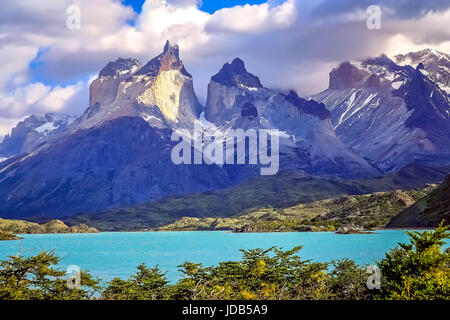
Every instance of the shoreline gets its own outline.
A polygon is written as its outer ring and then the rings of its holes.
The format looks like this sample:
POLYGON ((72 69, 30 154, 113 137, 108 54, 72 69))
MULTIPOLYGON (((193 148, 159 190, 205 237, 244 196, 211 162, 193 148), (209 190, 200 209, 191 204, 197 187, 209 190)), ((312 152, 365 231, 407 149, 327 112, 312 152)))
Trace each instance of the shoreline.
MULTIPOLYGON (((362 231, 356 232, 343 232, 320 230, 322 231, 266 231, 244 232, 233 232, 233 230, 140 230, 118 231, 101 231, 93 233, 21 233, 15 234, 19 236, 34 235, 88 235, 110 233, 166 233, 189 232, 222 232, 238 234, 249 234, 284 233, 331 233, 343 235, 362 234, 374 234, 378 231, 402 230, 407 231, 421 231, 434 230, 434 228, 426 227, 428 228, 379 228, 371 230, 362 231)), ((12 241, 21 240, 20 238, 15 240, 3 240, 6 241, 12 241)))

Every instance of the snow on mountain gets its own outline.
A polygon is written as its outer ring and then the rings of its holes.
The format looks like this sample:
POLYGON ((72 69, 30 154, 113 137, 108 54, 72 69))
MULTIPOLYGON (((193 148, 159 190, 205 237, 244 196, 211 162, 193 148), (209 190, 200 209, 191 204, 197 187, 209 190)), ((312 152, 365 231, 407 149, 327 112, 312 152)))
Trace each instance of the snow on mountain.
POLYGON ((417 68, 399 65, 384 56, 360 62, 346 62, 330 73, 330 88, 311 99, 303 99, 294 92, 282 93, 264 87, 258 77, 247 71, 244 62, 238 58, 226 64, 210 79, 206 108, 200 106, 193 87, 193 80, 180 59, 178 47, 167 42, 162 53, 144 65, 134 59, 118 59, 107 64, 92 83, 90 89, 89 106, 78 119, 58 115, 33 116, 20 123, 2 143, 0 157, 17 156, 0 163, 0 215, 11 216, 40 215, 46 217, 57 217, 139 204, 171 195, 220 189, 260 174, 260 165, 205 165, 173 164, 170 153, 177 142, 171 141, 172 132, 192 134, 195 125, 201 125, 205 131, 217 136, 217 142, 229 139, 225 132, 229 129, 266 129, 278 134, 280 141, 280 170, 295 170, 315 175, 336 175, 346 177, 369 177, 380 172, 374 165, 383 170, 394 170, 412 162, 433 163, 450 159, 449 98, 430 77, 432 70, 419 63, 417 68))
POLYGON ((85 129, 93 127, 119 117, 129 116, 142 118, 153 127, 160 128, 191 128, 200 113, 202 108, 194 92, 192 77, 186 70, 179 56, 179 49, 177 45, 171 45, 168 40, 162 53, 143 66, 136 59, 124 59, 120 58, 115 61, 109 63, 101 70, 97 79, 93 81, 90 87, 90 105, 84 113, 68 131, 72 133, 80 129, 85 129))
POLYGON ((416 67, 420 64, 424 65, 423 72, 426 72, 426 76, 441 87, 441 89, 447 92, 447 94, 450 94, 450 55, 446 53, 440 52, 436 50, 430 49, 424 49, 424 50, 413 52, 403 55, 396 55, 394 59, 397 64, 402 65, 409 65, 416 67))
MULTIPOLYGON (((173 131, 185 128, 192 130, 202 108, 195 95, 192 79, 180 60, 178 47, 167 42, 162 53, 143 66, 135 59, 121 59, 108 63, 90 87, 90 104, 84 113, 60 134, 53 136, 49 142, 25 156, 6 161, 0 168, 0 213, 4 216, 42 215, 48 217, 55 217, 143 203, 169 195, 220 189, 230 185, 230 181, 226 173, 216 165, 176 165, 171 160, 171 152, 175 144, 170 138, 173 131)), ((40 122, 35 126, 43 133, 50 132, 56 126, 40 122)))
MULTIPOLYGON (((276 129, 281 132, 280 139, 280 169, 298 170, 314 174, 335 174, 345 176, 373 175, 377 172, 363 159, 348 148, 337 138, 329 116, 329 112, 322 103, 301 98, 293 91, 286 95, 263 87, 258 77, 248 72, 242 60, 237 58, 230 64, 225 64, 219 72, 212 77, 208 89, 208 96, 205 111, 205 116, 207 120, 217 125, 223 130, 241 128, 245 130, 251 128, 276 129)), ((238 179, 242 179, 244 175, 242 169, 247 170, 251 168, 240 168, 239 175, 236 171, 236 166, 227 166, 230 175, 238 179)))
POLYGON ((0 157, 0 163, 5 161, 11 158, 12 157, 0 157))
POLYGON ((54 136, 61 132, 71 124, 76 118, 73 116, 61 114, 50 113, 43 115, 32 115, 19 122, 16 127, 12 129, 11 134, 6 136, 5 137, 0 145, 0 156, 4 157, 3 161, 12 156, 29 152, 36 148, 38 146, 46 142, 49 138, 54 136))
POLYGON ((409 65, 401 66, 395 63, 386 56, 382 56, 361 62, 345 62, 330 72, 330 88, 312 97, 317 100, 323 102, 331 113, 332 122, 337 134, 343 142, 381 169, 386 171, 398 169, 411 162, 421 162, 450 161, 450 128, 449 99, 445 92, 427 76, 423 69, 423 65, 419 64, 416 69, 409 65))

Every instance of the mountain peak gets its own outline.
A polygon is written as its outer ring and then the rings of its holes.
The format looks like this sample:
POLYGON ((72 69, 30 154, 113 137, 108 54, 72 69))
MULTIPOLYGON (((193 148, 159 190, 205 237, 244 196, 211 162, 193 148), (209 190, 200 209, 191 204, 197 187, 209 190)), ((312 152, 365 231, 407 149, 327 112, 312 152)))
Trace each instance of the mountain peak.
POLYGON ((385 54, 381 54, 380 56, 374 58, 370 58, 363 61, 363 65, 375 65, 383 67, 386 67, 387 70, 392 71, 398 71, 403 68, 397 64, 386 55, 385 54))
POLYGON ((110 77, 120 76, 128 73, 132 73, 141 68, 141 64, 138 60, 130 58, 126 59, 120 57, 114 61, 111 61, 100 71, 99 76, 102 77, 112 76, 110 77))
POLYGON ((181 72, 184 76, 192 77, 186 70, 179 56, 179 49, 178 45, 174 44, 167 40, 162 53, 156 57, 151 60, 139 70, 138 74, 141 75, 145 74, 152 77, 156 77, 161 71, 177 70, 181 72))
POLYGON ((307 114, 313 115, 323 120, 330 116, 330 112, 328 111, 323 103, 320 103, 313 100, 306 100, 298 96, 298 95, 294 90, 290 90, 289 94, 285 97, 286 101, 287 101, 293 105, 299 110, 307 114))
POLYGON ((399 54, 394 57, 394 58, 397 63, 416 64, 420 59, 421 61, 428 60, 437 60, 441 59, 445 61, 450 61, 450 56, 447 54, 434 49, 428 48, 419 51, 411 52, 410 52, 406 54, 399 54))
POLYGON ((246 67, 245 69, 245 64, 243 60, 237 57, 232 61, 231 66, 232 70, 236 73, 243 73, 247 72, 246 67))
POLYGON ((163 50, 163 54, 169 54, 174 55, 178 60, 179 58, 179 47, 177 44, 173 44, 168 40, 167 40, 163 50))
POLYGON ((0 144, 0 156, 11 156, 25 153, 31 151, 48 140, 48 138, 62 131, 72 123, 75 119, 75 117, 70 115, 53 113, 48 113, 44 115, 31 115, 19 122, 3 140, 0 144))
POLYGON ((235 87, 258 88, 262 88, 262 85, 258 77, 250 73, 246 70, 244 61, 239 58, 235 58, 231 64, 227 63, 223 65, 219 72, 210 79, 217 83, 224 85, 228 87, 235 87))
POLYGON ((329 80, 329 89, 345 89, 354 87, 358 83, 365 77, 370 74, 366 70, 359 68, 351 63, 347 61, 342 63, 338 67, 333 69, 330 73, 329 80))

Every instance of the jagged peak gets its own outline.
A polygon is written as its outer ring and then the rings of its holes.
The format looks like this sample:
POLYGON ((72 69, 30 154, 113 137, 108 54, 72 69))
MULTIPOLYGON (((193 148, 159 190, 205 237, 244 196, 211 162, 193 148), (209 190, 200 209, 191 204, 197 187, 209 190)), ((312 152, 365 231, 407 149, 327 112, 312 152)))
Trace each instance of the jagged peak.
POLYGON ((329 89, 345 89, 353 87, 363 79, 370 74, 368 71, 363 69, 348 61, 345 61, 331 71, 329 77, 329 89))
POLYGON ((99 72, 99 77, 105 77, 110 76, 114 77, 116 76, 120 76, 127 73, 133 73, 141 68, 141 64, 138 60, 131 58, 125 59, 120 57, 114 61, 109 61, 105 67, 99 72))
POLYGON ((408 58, 423 58, 423 57, 428 55, 432 55, 438 58, 438 59, 449 56, 448 54, 431 48, 426 48, 418 51, 414 51, 404 54, 399 54, 395 56, 395 60, 404 60, 408 58))
POLYGON ((398 69, 402 68, 398 65, 391 59, 385 54, 384 53, 374 58, 370 58, 363 61, 363 64, 368 65, 373 65, 384 66, 390 69, 398 69))
POLYGON ((294 90, 290 90, 288 94, 289 95, 285 95, 285 99, 299 110, 307 114, 313 115, 318 117, 323 120, 330 116, 330 112, 326 109, 325 105, 314 100, 306 100, 300 97, 294 90))
POLYGON ((450 68, 450 55, 436 50, 434 49, 428 48, 419 51, 396 55, 394 58, 396 63, 400 65, 410 65, 415 68, 419 63, 423 63, 425 69, 434 69, 435 73, 438 69, 442 69, 439 71, 447 74, 447 75, 440 79, 436 78, 438 82, 443 79, 444 85, 446 85, 445 83, 448 78, 448 71, 446 69, 450 68))
POLYGON ((145 65, 141 69, 137 74, 143 75, 144 74, 152 77, 156 77, 161 71, 177 70, 186 76, 192 77, 186 70, 180 58, 179 53, 179 48, 177 44, 173 44, 167 39, 162 53, 156 57, 152 59, 145 65))
POLYGON ((179 47, 177 44, 173 44, 168 40, 167 40, 163 50, 163 54, 172 54, 177 58, 179 59, 179 47))
POLYGON ((240 74, 238 73, 243 73, 247 72, 244 61, 241 59, 237 57, 232 61, 231 65, 231 68, 234 72, 240 74))
POLYGON ((233 87, 256 88, 262 88, 262 85, 258 77, 248 72, 246 68, 243 60, 239 58, 235 58, 231 63, 225 63, 218 73, 211 78, 212 81, 219 83, 228 87, 233 87))

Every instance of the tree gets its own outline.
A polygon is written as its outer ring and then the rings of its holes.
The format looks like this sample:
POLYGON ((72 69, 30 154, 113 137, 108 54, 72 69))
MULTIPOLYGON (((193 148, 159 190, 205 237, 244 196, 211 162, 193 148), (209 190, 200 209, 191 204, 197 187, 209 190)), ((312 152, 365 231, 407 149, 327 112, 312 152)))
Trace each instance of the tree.
POLYGON ((0 261, 0 300, 64 300, 73 299, 80 300, 91 299, 100 289, 99 280, 93 279, 87 271, 81 271, 81 288, 76 288, 72 289, 67 286, 66 272, 55 269, 52 265, 57 265, 60 259, 55 256, 53 252, 42 252, 37 255, 29 257, 17 256, 11 256, 8 260, 0 261))
POLYGON ((441 250, 444 243, 444 239, 448 239, 450 235, 448 228, 441 223, 435 231, 413 232, 406 232, 410 237, 410 244, 401 244, 389 252, 384 259, 380 261, 379 266, 381 272, 382 286, 379 298, 384 299, 418 300, 443 299, 450 299, 450 254, 448 250, 441 250))
POLYGON ((158 267, 150 268, 143 264, 142 264, 137 267, 138 271, 128 280, 124 280, 117 278, 112 280, 102 294, 102 298, 109 300, 160 300, 168 298, 168 286, 167 288, 168 281, 164 273, 160 271, 158 267))
POLYGON ((274 247, 266 250, 262 249, 242 250, 243 256, 240 261, 232 261, 222 262, 215 266, 205 268, 200 264, 195 264, 188 262, 180 266, 180 270, 185 276, 174 287, 174 299, 243 299, 247 300, 258 299, 318 299, 327 297, 328 293, 326 286, 326 273, 327 263, 313 263, 308 260, 302 260, 297 254, 301 247, 297 247, 286 251, 274 247))
POLYGON ((366 270, 357 264, 353 260, 347 259, 341 259, 343 260, 332 261, 333 269, 329 274, 329 283, 328 283, 333 299, 344 300, 360 300, 373 299, 373 292, 367 288, 367 277, 366 270))

